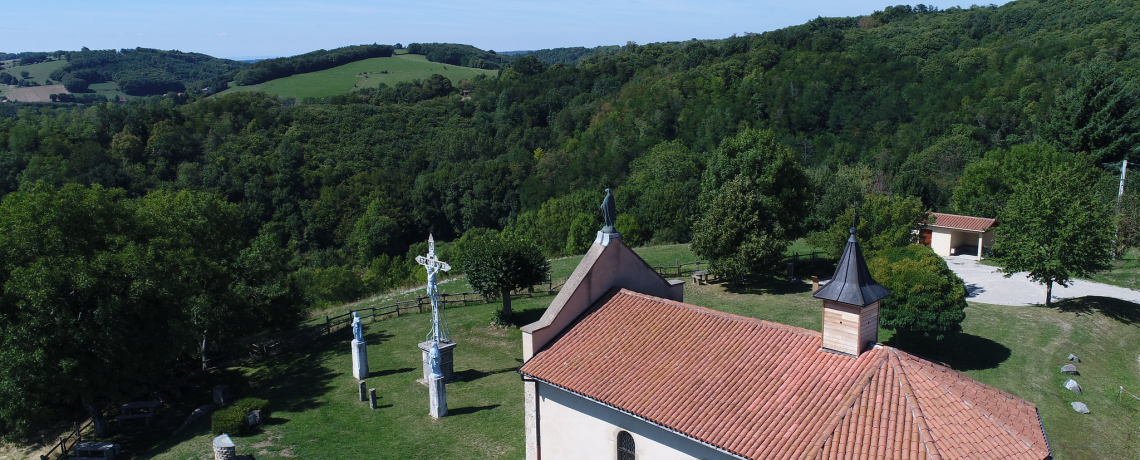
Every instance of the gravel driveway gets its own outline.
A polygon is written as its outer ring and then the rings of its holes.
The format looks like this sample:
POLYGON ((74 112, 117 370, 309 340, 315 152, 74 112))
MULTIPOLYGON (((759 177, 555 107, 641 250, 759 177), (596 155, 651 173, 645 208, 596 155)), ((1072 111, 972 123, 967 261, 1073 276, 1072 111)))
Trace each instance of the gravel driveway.
MULTIPOLYGON (((1018 273, 1007 278, 994 267, 980 264, 976 261, 952 257, 945 258, 950 268, 964 280, 968 291, 968 301, 1002 305, 1021 305, 1044 304, 1047 287, 1029 280, 1026 273, 1018 273)), ((1086 296, 1099 296, 1115 298, 1140 304, 1140 291, 1084 280, 1075 280, 1066 288, 1055 284, 1053 290, 1053 301, 1086 296)))

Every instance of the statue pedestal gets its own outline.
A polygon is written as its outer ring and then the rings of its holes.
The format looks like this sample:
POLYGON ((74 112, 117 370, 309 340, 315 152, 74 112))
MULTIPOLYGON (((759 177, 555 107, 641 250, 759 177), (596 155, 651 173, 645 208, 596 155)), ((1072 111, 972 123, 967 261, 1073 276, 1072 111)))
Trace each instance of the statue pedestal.
POLYGON ((352 368, 354 377, 359 380, 365 380, 369 375, 367 352, 365 343, 354 340, 352 342, 352 368))
POLYGON ((429 401, 430 405, 429 412, 432 417, 437 419, 447 414, 446 385, 442 378, 433 378, 429 375, 427 381, 429 389, 429 401))
MULTIPOLYGON (((440 366, 443 376, 441 380, 443 384, 449 383, 453 381, 453 351, 456 346, 454 342, 437 342, 440 353, 440 366)), ((432 341, 427 341, 418 344, 422 352, 423 376, 421 382, 426 384, 431 388, 431 368, 429 356, 429 352, 433 343, 432 341)))

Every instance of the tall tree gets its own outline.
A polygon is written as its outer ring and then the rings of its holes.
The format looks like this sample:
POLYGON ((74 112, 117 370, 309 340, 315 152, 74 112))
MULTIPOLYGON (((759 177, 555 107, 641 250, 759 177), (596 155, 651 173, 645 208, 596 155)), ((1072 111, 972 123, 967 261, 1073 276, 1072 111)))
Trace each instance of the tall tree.
POLYGON ((854 209, 850 203, 845 211, 833 221, 831 226, 827 231, 814 233, 808 241, 818 247, 822 247, 829 256, 835 258, 839 257, 846 243, 851 226, 854 222, 860 236, 860 244, 867 252, 906 246, 916 241, 915 231, 927 215, 922 202, 918 197, 893 195, 875 192, 866 195, 858 211, 857 220, 854 209))
POLYGON ((1008 277, 1020 272, 1028 272, 1029 279, 1047 286, 1046 305, 1051 305, 1053 283, 1068 286, 1073 277, 1084 276, 1107 269, 1111 261, 1113 245, 1113 218, 1108 201, 1094 194, 1095 171, 1088 167, 1059 165, 1044 171, 1036 178, 1017 189, 999 215, 994 247, 995 257, 1008 277))
POLYGON ((983 158, 967 166, 960 179, 953 193, 953 208, 958 214, 991 218, 995 218, 1017 188, 1038 175, 1040 171, 1062 164, 1082 165, 1090 162, 1088 155, 1059 151, 1050 144, 1040 143, 1014 145, 1008 149, 997 149, 987 152, 983 158))
POLYGON ((513 314, 511 304, 511 290, 532 286, 546 280, 550 267, 538 246, 527 241, 493 235, 474 238, 464 245, 459 264, 472 288, 488 298, 501 296, 503 302, 501 319, 508 322, 513 314))
POLYGON ((1062 94, 1058 99, 1057 106, 1052 118, 1042 129, 1042 136, 1064 151, 1090 153, 1097 161, 1115 161, 1140 155, 1140 89, 1111 63, 1095 61, 1085 67, 1075 87, 1062 94))
POLYGON ((771 131, 747 130, 725 140, 715 152, 703 177, 700 199, 703 215, 695 226, 692 247, 697 255, 710 260, 710 269, 721 276, 732 278, 768 270, 776 266, 789 242, 804 235, 807 209, 803 204, 808 196, 806 175, 791 149, 781 144, 771 131))
POLYGON ((70 184, 58 191, 41 184, 31 191, 9 194, 0 206, 0 316, 0 358, 0 420, 22 432, 50 414, 53 403, 81 403, 95 420, 96 430, 101 436, 106 428, 99 411, 103 397, 124 397, 140 390, 167 370, 177 342, 169 339, 169 322, 176 314, 165 294, 171 286, 154 270, 155 255, 137 241, 138 228, 122 191, 70 184))

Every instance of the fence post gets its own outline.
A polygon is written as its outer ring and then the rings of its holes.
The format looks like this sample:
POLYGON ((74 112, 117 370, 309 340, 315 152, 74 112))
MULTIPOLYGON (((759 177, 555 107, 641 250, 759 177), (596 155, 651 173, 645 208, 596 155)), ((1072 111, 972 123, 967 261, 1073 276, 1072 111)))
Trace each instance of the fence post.
POLYGON ((699 258, 697 259, 695 259, 695 271, 700 271, 700 263, 699 258))

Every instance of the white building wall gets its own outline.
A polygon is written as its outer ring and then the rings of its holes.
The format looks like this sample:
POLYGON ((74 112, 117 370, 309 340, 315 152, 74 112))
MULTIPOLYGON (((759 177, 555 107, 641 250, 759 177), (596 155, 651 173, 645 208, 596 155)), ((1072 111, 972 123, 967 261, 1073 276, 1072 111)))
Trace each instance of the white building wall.
POLYGON ((616 446, 618 433, 622 431, 630 432, 634 440, 637 459, 668 460, 713 459, 730 459, 737 458, 690 439, 579 396, 538 381, 536 385, 538 396, 538 453, 541 460, 581 459, 586 460, 608 460, 617 458, 616 446))
POLYGON ((950 256, 950 249, 952 245, 951 229, 931 228, 931 247, 936 254, 940 256, 950 256))

